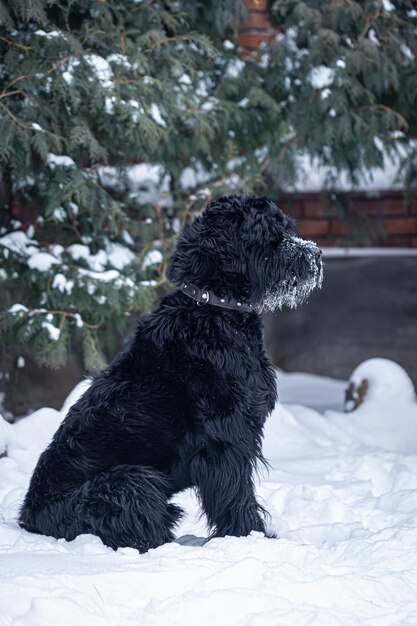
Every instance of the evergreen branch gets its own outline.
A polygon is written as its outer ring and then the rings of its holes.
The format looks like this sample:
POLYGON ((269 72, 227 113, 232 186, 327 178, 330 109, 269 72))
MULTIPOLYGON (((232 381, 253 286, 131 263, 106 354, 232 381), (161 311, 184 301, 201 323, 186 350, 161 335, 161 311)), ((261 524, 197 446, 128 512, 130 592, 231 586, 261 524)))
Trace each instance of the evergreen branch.
POLYGON ((27 51, 31 49, 31 46, 18 43, 12 40, 10 40, 3 36, 0 36, 0 39, 9 45, 13 45, 24 50, 25 51, 27 51))
POLYGON ((27 79, 30 78, 28 75, 21 75, 17 77, 9 83, 6 86, 4 91, 8 90, 12 86, 17 82, 18 82, 21 80, 27 79))
POLYGON ((55 71, 55 70, 67 61, 72 58, 73 58, 74 55, 70 54, 72 55, 67 55, 54 64, 51 68, 46 71, 47 76, 48 75, 55 71))
POLYGON ((10 110, 10 109, 0 102, 0 107, 3 108, 15 123, 26 130, 32 130, 32 126, 26 124, 18 119, 10 110))
POLYGON ((391 108, 387 106, 380 103, 376 103, 378 104, 375 104, 364 106, 358 108, 357 111, 370 110, 375 109, 383 111, 389 114, 401 119, 405 128, 407 129, 408 127, 408 123, 405 117, 398 112, 391 108))
MULTIPOLYGON (((62 319, 68 318, 72 318, 78 320, 79 318, 77 314, 62 310, 35 309, 28 311, 28 316, 31 317, 35 315, 58 315, 62 317, 62 319)), ((90 329, 95 330, 102 326, 103 322, 99 322, 98 324, 89 324, 83 320, 83 324, 90 329)), ((61 320, 61 330, 63 325, 61 320)))
POLYGON ((2 92, 0 95, 0 99, 1 99, 14 95, 18 94, 22 94, 25 97, 27 97, 27 94, 22 90, 13 90, 15 91, 7 92, 2 92))
POLYGON ((144 53, 148 50, 152 50, 161 45, 164 45, 171 42, 186 41, 192 40, 196 37, 193 35, 180 35, 182 36, 177 36, 167 37, 151 43, 147 45, 144 49, 144 53))

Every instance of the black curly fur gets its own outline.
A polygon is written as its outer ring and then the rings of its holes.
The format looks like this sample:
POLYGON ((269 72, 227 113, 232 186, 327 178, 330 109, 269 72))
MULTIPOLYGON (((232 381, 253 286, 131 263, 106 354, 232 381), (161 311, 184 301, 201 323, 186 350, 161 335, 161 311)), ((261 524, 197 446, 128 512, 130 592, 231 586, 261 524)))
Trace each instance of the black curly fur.
MULTIPOLYGON (((195 487, 214 536, 246 535, 253 530, 265 532, 264 512, 254 495, 253 471, 257 461, 263 461, 261 443, 264 422, 276 402, 275 376, 263 349, 261 320, 257 313, 223 309, 208 304, 203 307, 178 290, 163 298, 155 310, 139 322, 136 332, 126 349, 103 371, 96 375, 91 386, 70 410, 36 467, 19 518, 21 526, 30 531, 70 540, 83 533, 93 533, 113 548, 131 546, 142 552, 172 540, 174 527, 182 515, 181 509, 169 501, 174 494, 189 487, 195 487)), ((308 267, 302 254, 288 255, 288 243, 294 234, 294 224, 267 198, 230 196, 213 201, 201 216, 185 229, 170 262, 167 276, 175 283, 189 281, 218 295, 244 299, 261 304, 266 294, 290 277, 305 277, 308 267)))

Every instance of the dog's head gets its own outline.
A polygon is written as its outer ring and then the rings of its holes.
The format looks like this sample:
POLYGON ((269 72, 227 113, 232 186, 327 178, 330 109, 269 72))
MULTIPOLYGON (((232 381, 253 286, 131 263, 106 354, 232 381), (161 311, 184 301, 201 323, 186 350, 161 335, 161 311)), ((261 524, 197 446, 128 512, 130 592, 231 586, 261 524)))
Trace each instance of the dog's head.
POLYGON ((315 287, 321 286, 322 278, 321 251, 314 243, 297 237, 293 220, 287 216, 270 200, 265 197, 249 196, 225 196, 211 202, 202 214, 197 217, 192 224, 186 225, 169 263, 167 275, 172 282, 181 283, 188 281, 203 289, 211 290, 219 297, 226 296, 243 300, 257 306, 261 305, 270 310, 284 306, 297 307, 315 287))

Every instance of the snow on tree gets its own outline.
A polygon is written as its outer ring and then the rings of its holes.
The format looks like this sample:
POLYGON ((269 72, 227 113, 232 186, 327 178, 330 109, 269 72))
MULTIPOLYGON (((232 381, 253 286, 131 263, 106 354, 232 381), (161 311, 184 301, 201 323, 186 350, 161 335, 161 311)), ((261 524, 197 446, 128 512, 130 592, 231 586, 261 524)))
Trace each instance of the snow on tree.
MULTIPOLYGON (((271 18, 277 26, 277 37, 258 51, 246 56, 236 43, 236 34, 246 11, 243 0, 197 3, 190 0, 148 2, 143 0, 109 1, 0 0, 0 240, 0 287, 3 298, 0 326, 3 345, 26 345, 41 363, 55 368, 65 364, 71 345, 79 346, 88 370, 102 365, 115 334, 125 332, 131 318, 148 309, 157 294, 166 287, 165 264, 181 224, 214 195, 224 193, 261 192, 276 193, 296 178, 301 157, 307 154, 328 166, 334 178, 344 169, 354 178, 416 136, 417 52, 417 13, 411 1, 277 0, 270 3, 271 18)), ((409 150, 407 166, 411 175, 414 162, 409 150)))
POLYGON ((213 193, 250 190, 261 176, 253 153, 266 120, 272 121, 278 110, 267 96, 259 95, 256 109, 247 110, 239 102, 244 62, 238 58, 236 45, 225 36, 235 32, 245 6, 237 0, 198 8, 191 2, 96 1, 19 0, 0 3, 0 153, 2 210, 0 240, 2 308, 1 331, 6 342, 29 345, 40 364, 57 368, 66 362, 72 340, 81 348, 88 370, 104 364, 103 348, 110 343, 115 331, 123 332, 131 315, 148 309, 158 288, 163 289, 165 260, 174 236, 190 209, 201 207, 213 193))
POLYGON ((261 59, 263 68, 263 86, 276 102, 280 104, 285 121, 286 134, 280 137, 271 138, 269 176, 271 183, 278 188, 297 176, 298 155, 307 153, 321 164, 329 167, 330 176, 336 183, 338 174, 343 170, 348 172, 354 183, 363 172, 384 165, 384 155, 404 154, 400 147, 408 144, 404 166, 408 169, 408 184, 417 183, 417 142, 410 143, 417 135, 417 16, 416 3, 411 0, 367 0, 363 2, 348 0, 270 0, 271 19, 280 32, 274 41, 264 49, 261 59))

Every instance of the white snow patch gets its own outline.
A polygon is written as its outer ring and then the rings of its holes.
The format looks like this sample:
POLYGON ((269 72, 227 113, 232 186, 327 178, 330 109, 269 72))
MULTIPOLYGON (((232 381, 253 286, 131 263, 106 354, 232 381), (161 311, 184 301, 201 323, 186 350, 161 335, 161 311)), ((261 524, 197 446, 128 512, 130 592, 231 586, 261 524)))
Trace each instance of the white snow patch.
POLYGON ((125 246, 114 242, 108 244, 107 249, 107 255, 108 261, 110 265, 119 270, 132 263, 136 259, 134 252, 125 246))
POLYGON ((158 125, 164 127, 165 129, 167 125, 165 121, 162 116, 160 108, 154 103, 152 103, 150 107, 150 114, 152 118, 158 125))
POLYGON ((51 285, 53 289, 57 289, 63 293, 71 294, 72 290, 74 286, 74 281, 67 279, 65 275, 61 273, 55 275, 51 285))
POLYGON ((63 31, 52 30, 48 32, 40 29, 36 31, 32 34, 49 39, 61 37, 62 38, 64 38, 64 34, 63 31))
POLYGON ((111 282, 121 277, 117 270, 97 271, 93 271, 82 268, 78 268, 78 272, 80 276, 85 276, 93 279, 94 280, 105 282, 111 282))
POLYGON ((396 9, 390 0, 382 0, 382 4, 385 11, 387 12, 391 12, 396 9))
POLYGON ((169 180, 162 166, 146 163, 141 163, 128 168, 126 175, 126 180, 131 198, 135 200, 138 204, 152 204, 160 206, 169 206, 172 202, 172 197, 170 193, 169 180))
POLYGON ((143 259, 142 264, 142 268, 144 269, 155 264, 161 263, 163 259, 162 253, 159 250, 153 249, 146 253, 146 254, 143 259))
MULTIPOLYGON (((79 625, 120 626, 192 625, 281 626, 415 625, 417 598, 415 589, 417 534, 417 404, 407 395, 403 376, 397 378, 391 404, 365 402, 351 415, 335 410, 343 401, 343 382, 300 374, 282 374, 278 373, 280 394, 287 404, 278 404, 266 424, 264 451, 272 466, 269 474, 262 477, 257 486, 259 498, 271 513, 273 526, 280 536, 274 541, 254 532, 250 537, 214 539, 204 545, 207 529, 198 512, 198 502, 190 490, 175 498, 189 513, 177 530, 178 540, 142 555, 131 549, 110 550, 98 538, 87 534, 69 542, 22 531, 15 520, 36 461, 60 424, 69 407, 88 387, 89 381, 82 382, 69 397, 60 412, 46 407, 12 425, 0 418, 0 451, 7 448, 7 455, 0 459, 0 564, 2 573, 0 613, 8 626, 30 626, 56 624, 71 626, 76 619, 79 625), (313 397, 321 406, 321 413, 313 409, 313 397)), ((370 367, 379 381, 377 369, 370 367)), ((390 372, 382 367, 382 376, 390 372)), ((363 364, 369 376, 369 365, 363 364)))
MULTIPOLYGON (((297 191, 301 192, 312 191, 320 191, 331 188, 333 184, 340 191, 365 190, 371 192, 400 189, 404 189, 404 172, 401 168, 401 162, 414 150, 415 142, 411 141, 409 145, 398 143, 398 154, 389 156, 382 146, 383 160, 383 167, 369 168, 357 176, 357 182, 352 182, 346 172, 337 172, 335 168, 328 166, 323 166, 317 158, 309 156, 306 152, 300 152, 297 156, 297 179, 295 183, 284 187, 286 192, 297 191)), ((336 110, 334 114, 330 113, 332 117, 336 116, 336 110)))
POLYGON ((93 69, 97 79, 104 88, 109 88, 112 86, 113 72, 110 65, 108 61, 102 57, 96 54, 84 55, 84 59, 90 66, 93 69))
POLYGON ((351 382, 358 386, 363 380, 367 380, 369 384, 369 389, 365 399, 366 402, 380 402, 397 401, 401 399, 402 402, 416 402, 416 398, 414 386, 410 378, 403 368, 396 363, 388 359, 380 358, 373 358, 362 363, 355 369, 350 378, 351 382))
POLYGON ((312 69, 308 75, 308 79, 312 87, 319 90, 329 86, 333 83, 335 71, 331 68, 323 65, 321 65, 312 69))
POLYGON ((28 311, 28 308, 25 306, 21 304, 16 303, 9 308, 9 313, 13 314, 24 313, 28 311))
POLYGON ((47 321, 43 321, 42 323, 42 327, 46 329, 49 335, 49 338, 54 341, 58 341, 61 332, 60 329, 53 325, 51 322, 47 321))
POLYGON ((328 258, 351 257, 387 256, 417 256, 417 249, 409 248, 390 248, 368 247, 326 247, 321 249, 324 257, 328 258))
POLYGON ((67 216, 65 209, 61 206, 54 208, 52 215, 53 219, 58 222, 64 222, 67 216))
POLYGON ((225 50, 233 50, 235 47, 235 43, 230 40, 224 40, 223 42, 223 46, 225 50))
POLYGON ((34 269, 40 272, 46 272, 50 270, 52 266, 60 262, 54 256, 45 252, 36 252, 30 256, 27 262, 30 269, 34 269))
POLYGON ((57 155, 49 152, 47 159, 48 164, 51 169, 55 169, 57 167, 61 167, 74 168, 75 164, 74 160, 70 157, 66 155, 57 155))
POLYGON ((28 246, 35 246, 36 242, 32 239, 29 238, 25 232, 17 230, 1 237, 0 238, 0 246, 3 246, 11 251, 15 252, 19 254, 27 254, 27 250, 28 246))
POLYGON ((238 58, 233 58, 228 62, 226 70, 225 75, 226 76, 230 78, 238 78, 241 74, 245 66, 245 62, 238 58))

